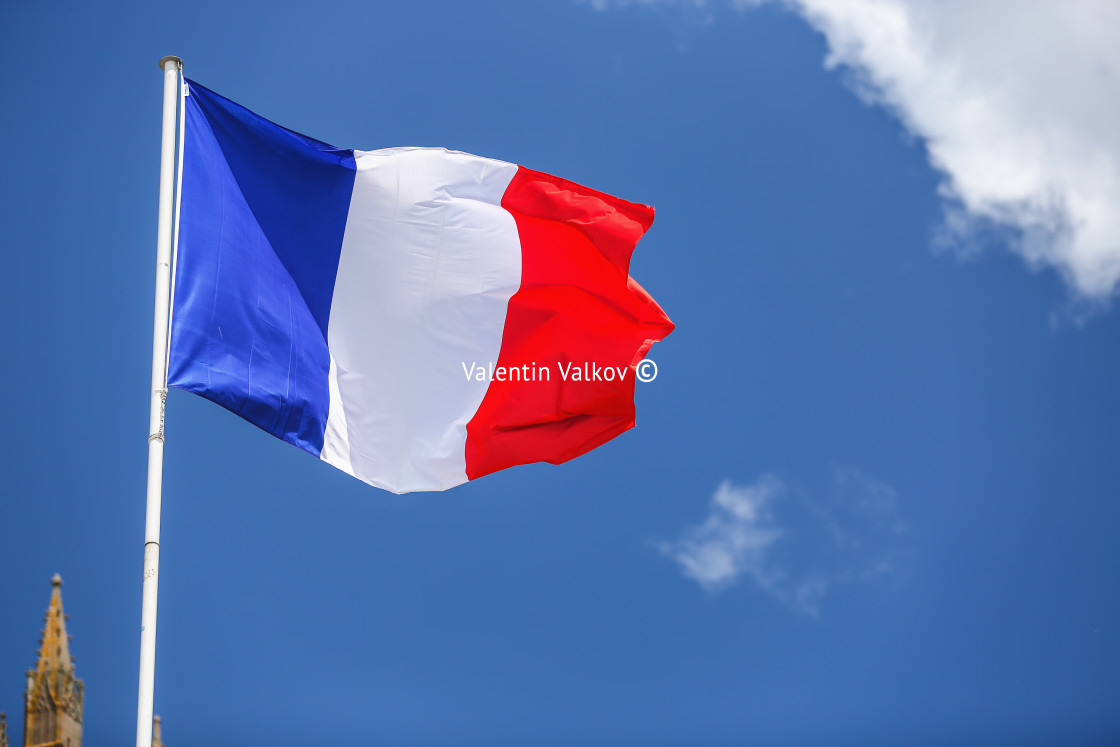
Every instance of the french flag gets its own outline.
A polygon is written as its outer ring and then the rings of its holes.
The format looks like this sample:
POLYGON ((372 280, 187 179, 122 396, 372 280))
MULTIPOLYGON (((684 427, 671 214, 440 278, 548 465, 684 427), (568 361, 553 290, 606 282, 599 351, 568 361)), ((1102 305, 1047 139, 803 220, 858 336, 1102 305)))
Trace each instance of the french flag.
POLYGON ((664 311, 629 274, 630 254, 655 217, 651 207, 625 201, 572 182, 505 162, 437 148, 340 149, 281 127, 191 81, 187 80, 179 237, 175 266, 168 384, 201 395, 277 437, 370 484, 396 493, 445 489, 513 465, 544 461, 557 464, 579 456, 633 427, 636 368, 652 345, 674 330, 664 311))

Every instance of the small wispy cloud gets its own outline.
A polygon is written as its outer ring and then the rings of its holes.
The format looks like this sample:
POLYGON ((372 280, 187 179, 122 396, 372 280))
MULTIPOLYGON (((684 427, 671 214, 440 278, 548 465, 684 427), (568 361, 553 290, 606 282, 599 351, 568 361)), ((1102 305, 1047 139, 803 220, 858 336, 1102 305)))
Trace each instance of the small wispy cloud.
MULTIPOLYGON (((851 467, 839 467, 834 472, 834 483, 836 490, 836 498, 834 511, 842 511, 856 518, 862 529, 898 535, 905 531, 905 526, 898 515, 898 498, 894 488, 851 467)), ((845 542, 859 541, 845 534, 845 542)))
POLYGON ((764 475, 751 484, 737 485, 730 481, 720 483, 710 501, 708 515, 700 524, 686 528, 678 539, 656 543, 657 550, 678 564, 684 576, 698 583, 707 593, 718 593, 746 579, 778 601, 815 617, 827 592, 838 585, 869 582, 898 575, 905 524, 899 514, 897 493, 891 486, 850 467, 835 469, 830 494, 819 500, 792 500, 784 481, 774 475, 764 475))
POLYGON ((659 543, 659 550, 679 563, 685 575, 696 581, 707 591, 717 591, 736 582, 743 575, 751 576, 762 588, 771 588, 776 582, 775 573, 768 567, 767 554, 770 546, 784 534, 771 519, 769 505, 785 490, 781 481, 771 476, 763 476, 754 485, 736 486, 729 481, 721 483, 712 497, 709 516, 702 524, 688 529, 681 538, 671 543, 659 543))

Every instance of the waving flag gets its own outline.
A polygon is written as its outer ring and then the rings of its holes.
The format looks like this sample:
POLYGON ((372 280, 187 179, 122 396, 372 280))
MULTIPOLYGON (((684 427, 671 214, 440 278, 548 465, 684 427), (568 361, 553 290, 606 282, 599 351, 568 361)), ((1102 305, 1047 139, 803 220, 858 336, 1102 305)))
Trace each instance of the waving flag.
POLYGON ((173 294, 169 384, 202 395, 265 430, 370 484, 396 492, 442 490, 509 466, 540 461, 560 463, 585 453, 634 426, 635 369, 653 343, 670 333, 674 326, 653 299, 628 274, 633 247, 653 222, 653 209, 509 163, 436 148, 339 149, 278 126, 189 80, 185 114, 180 230, 173 294))

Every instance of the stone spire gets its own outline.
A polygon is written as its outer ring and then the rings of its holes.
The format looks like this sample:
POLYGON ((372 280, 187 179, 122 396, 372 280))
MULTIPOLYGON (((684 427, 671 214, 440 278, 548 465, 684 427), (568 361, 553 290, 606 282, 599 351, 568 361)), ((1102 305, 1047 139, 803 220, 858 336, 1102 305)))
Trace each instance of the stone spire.
POLYGON ((0 711, 0 747, 9 747, 9 743, 7 734, 6 719, 6 714, 0 711))
POLYGON ((84 684, 74 676, 74 658, 70 655, 69 638, 66 629, 67 616, 63 612, 61 593, 62 579, 56 573, 52 580, 52 593, 49 607, 46 611, 37 666, 27 672, 27 685, 25 695, 24 747, 81 747, 84 684))
MULTIPOLYGON (((153 728, 152 747, 165 747, 161 735, 161 719, 159 715, 155 715, 153 721, 153 728)), ((0 747, 4 747, 1 744, 0 747)))

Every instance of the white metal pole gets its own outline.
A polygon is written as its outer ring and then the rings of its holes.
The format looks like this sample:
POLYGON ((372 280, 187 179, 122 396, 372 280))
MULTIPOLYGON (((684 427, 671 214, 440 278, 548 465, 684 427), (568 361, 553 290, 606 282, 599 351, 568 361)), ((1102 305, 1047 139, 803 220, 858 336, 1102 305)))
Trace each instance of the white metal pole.
POLYGON ((157 243, 157 259, 149 439, 141 638, 136 747, 151 747, 153 718, 154 678, 160 523, 164 442, 164 412, 166 397, 169 302, 171 277, 173 212, 176 170, 177 110, 180 99, 182 61, 176 56, 162 58, 159 64, 164 73, 162 140, 157 243))

